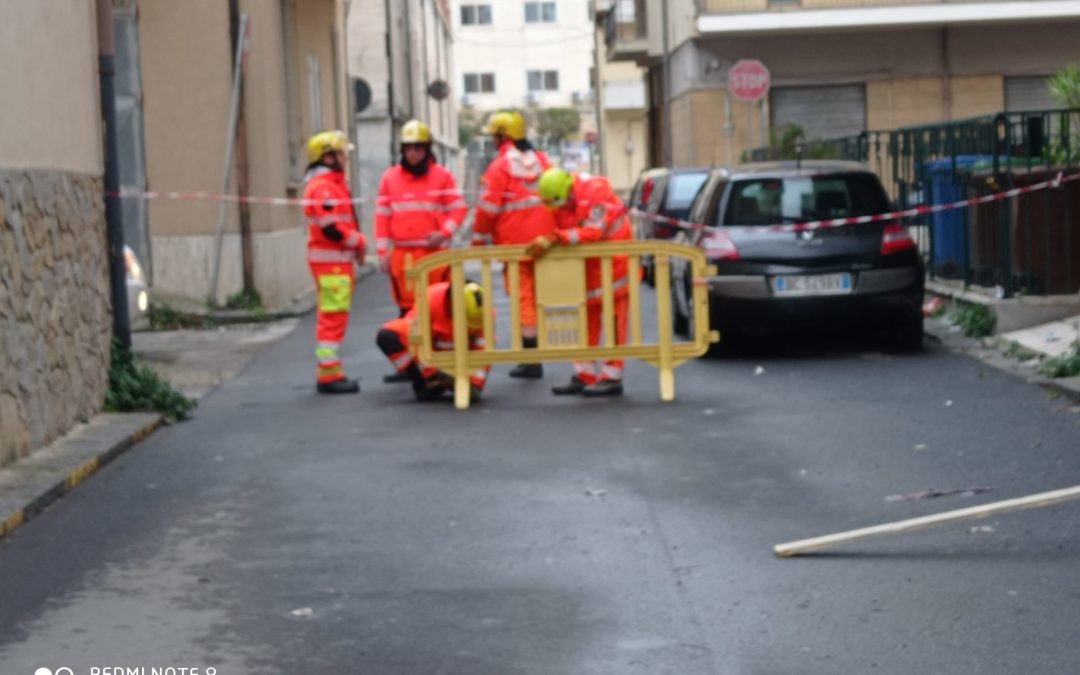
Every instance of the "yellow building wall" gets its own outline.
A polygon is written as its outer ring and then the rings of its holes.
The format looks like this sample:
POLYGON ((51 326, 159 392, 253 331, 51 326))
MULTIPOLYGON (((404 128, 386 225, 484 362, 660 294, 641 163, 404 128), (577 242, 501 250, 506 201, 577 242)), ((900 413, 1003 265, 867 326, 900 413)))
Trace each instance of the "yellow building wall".
POLYGON ((639 174, 646 168, 648 143, 647 134, 647 121, 644 111, 610 112, 605 115, 604 130, 605 169, 613 188, 622 195, 627 195, 634 185, 639 174))
POLYGON ((0 166, 24 169, 52 169, 100 175, 103 170, 96 29, 96 15, 93 2, 86 0, 51 0, 47 2, 30 2, 23 0, 3 0, 0 5, 0 90, 5 93, 0 109, 0 166))
POLYGON ((960 119, 999 112, 1004 109, 1004 97, 1003 80, 1001 76, 950 77, 949 89, 951 101, 946 108, 941 78, 902 78, 868 82, 866 86, 867 96, 867 125, 869 130, 889 130, 902 127, 941 122, 949 118, 960 119))
MULTIPOLYGON (((217 0, 139 0, 140 55, 142 72, 146 163, 148 189, 163 191, 205 190, 214 193, 221 192, 231 84, 228 3, 217 0)), ((211 234, 216 228, 217 205, 210 202, 152 200, 149 205, 148 217, 152 235, 211 234)), ((236 231, 235 208, 230 208, 229 231, 236 231)), ((162 267, 155 261, 155 274, 162 267)))

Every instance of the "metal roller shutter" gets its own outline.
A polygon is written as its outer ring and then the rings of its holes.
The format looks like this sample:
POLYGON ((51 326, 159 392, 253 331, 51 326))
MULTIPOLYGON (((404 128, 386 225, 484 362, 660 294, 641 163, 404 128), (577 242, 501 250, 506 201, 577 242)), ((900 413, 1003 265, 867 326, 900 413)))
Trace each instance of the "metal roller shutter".
POLYGON ((802 127, 807 139, 828 139, 856 135, 866 130, 866 106, 865 87, 861 85, 805 87, 782 87, 773 89, 770 98, 773 126, 778 128, 788 124, 796 124, 802 127))
POLYGON ((1032 76, 1030 77, 1006 77, 1004 81, 1004 89, 1006 110, 1010 112, 1021 112, 1056 109, 1063 107, 1063 104, 1052 96, 1048 89, 1046 76, 1032 76))

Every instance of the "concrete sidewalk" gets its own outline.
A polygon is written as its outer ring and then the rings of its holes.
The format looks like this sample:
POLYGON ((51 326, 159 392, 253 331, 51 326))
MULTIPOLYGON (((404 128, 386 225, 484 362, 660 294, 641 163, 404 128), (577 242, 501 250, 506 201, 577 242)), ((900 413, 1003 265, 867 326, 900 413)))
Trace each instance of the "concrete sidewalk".
MULTIPOLYGON (((11 465, 0 470, 0 539, 65 495, 94 473, 157 429, 165 421, 159 413, 103 413, 78 426, 50 445, 11 465)), ((293 331, 301 319, 291 318, 286 320, 223 326, 208 330, 186 330, 133 333, 132 348, 142 364, 151 367, 187 396, 199 399, 242 371, 255 356, 293 331)))

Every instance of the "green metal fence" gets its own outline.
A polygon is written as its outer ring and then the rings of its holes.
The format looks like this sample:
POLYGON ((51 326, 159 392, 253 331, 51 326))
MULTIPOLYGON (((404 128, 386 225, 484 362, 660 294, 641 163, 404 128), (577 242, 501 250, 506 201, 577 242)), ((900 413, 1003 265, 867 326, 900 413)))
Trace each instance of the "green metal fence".
MULTIPOLYGON (((878 173, 894 201, 902 208, 949 203, 1046 181, 1060 173, 1069 174, 1080 171, 1080 109, 1009 113, 891 131, 865 132, 857 136, 806 143, 800 150, 803 157, 846 159, 865 163, 878 173)), ((909 219, 908 223, 920 244, 930 275, 998 289, 1001 295, 1074 293, 1080 290, 1080 182, 1070 182, 1060 186, 990 203, 909 219)), ((788 159, 772 148, 758 148, 747 153, 749 160, 788 159)))

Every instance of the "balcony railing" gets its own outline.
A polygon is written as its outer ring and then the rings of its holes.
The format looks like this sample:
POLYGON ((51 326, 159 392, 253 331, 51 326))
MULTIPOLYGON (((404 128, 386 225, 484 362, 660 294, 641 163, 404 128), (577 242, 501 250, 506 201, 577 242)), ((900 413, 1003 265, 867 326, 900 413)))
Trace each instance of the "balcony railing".
POLYGON ((605 40, 610 54, 625 49, 636 50, 644 48, 647 40, 647 11, 646 0, 615 0, 607 19, 605 40))

